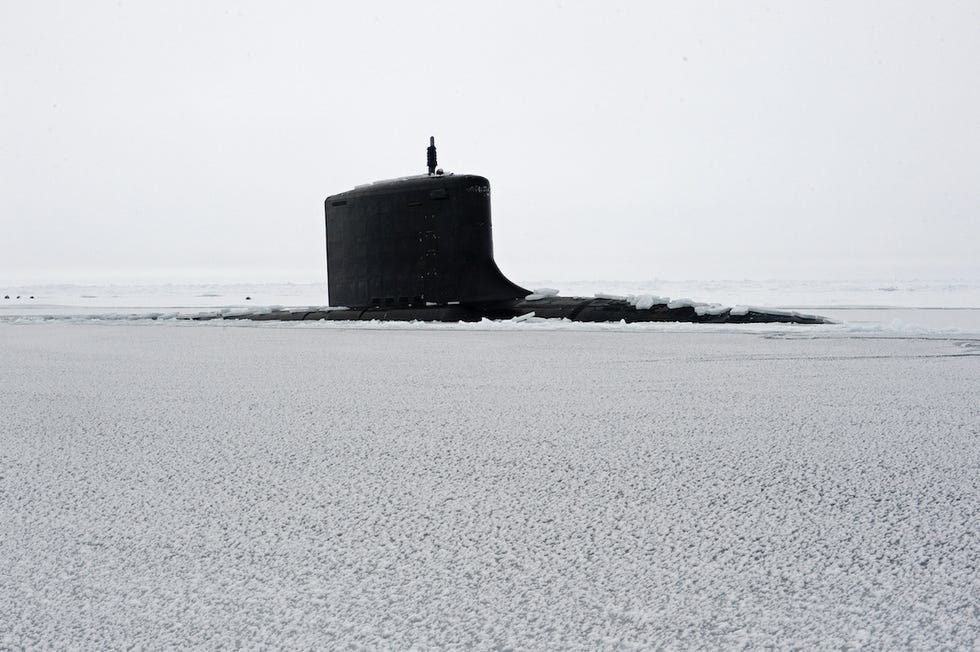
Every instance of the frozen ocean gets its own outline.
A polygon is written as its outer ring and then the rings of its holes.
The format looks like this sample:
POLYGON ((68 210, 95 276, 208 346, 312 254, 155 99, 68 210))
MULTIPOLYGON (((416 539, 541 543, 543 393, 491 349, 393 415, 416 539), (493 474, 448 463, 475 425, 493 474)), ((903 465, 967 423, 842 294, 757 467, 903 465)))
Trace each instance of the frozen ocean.
POLYGON ((324 284, 0 287, 0 649, 260 648, 429 650, 780 649, 978 649, 980 626, 980 282, 561 282, 544 280, 527 287, 560 289, 563 295, 655 296, 810 312, 833 318, 831 325, 577 324, 536 319, 468 324, 183 321, 176 315, 326 304, 324 284))

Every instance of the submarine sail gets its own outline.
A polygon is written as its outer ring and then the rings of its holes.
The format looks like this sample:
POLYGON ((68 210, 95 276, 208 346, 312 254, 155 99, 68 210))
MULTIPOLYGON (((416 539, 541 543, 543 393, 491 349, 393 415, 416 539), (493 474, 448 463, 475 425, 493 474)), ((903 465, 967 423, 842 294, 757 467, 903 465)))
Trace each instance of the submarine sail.
MULTIPOLYGON (((373 183, 325 199, 325 215, 328 295, 330 304, 352 307, 418 307, 453 304, 507 306, 531 293, 507 279, 500 271, 493 258, 489 180, 482 176, 434 174, 373 183)), ((430 154, 430 170, 435 166, 430 154)))

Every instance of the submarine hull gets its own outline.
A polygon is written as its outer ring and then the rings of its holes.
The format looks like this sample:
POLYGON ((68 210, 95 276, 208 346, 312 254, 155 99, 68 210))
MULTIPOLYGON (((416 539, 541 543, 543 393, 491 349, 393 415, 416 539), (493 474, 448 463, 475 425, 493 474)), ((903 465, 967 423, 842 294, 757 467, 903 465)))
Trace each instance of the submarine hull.
POLYGON ((610 298, 540 297, 508 280, 493 259, 489 179, 484 176, 444 174, 437 167, 434 137, 427 151, 428 174, 367 184, 324 199, 328 298, 331 307, 217 314, 193 317, 197 319, 399 321, 465 322, 537 317, 583 322, 797 323, 802 324, 830 323, 821 317, 795 313, 661 303, 641 308, 627 300, 610 298))
POLYGON ((358 308, 332 307, 198 316, 194 319, 228 319, 296 321, 301 320, 457 322, 476 322, 484 319, 501 320, 530 317, 560 319, 576 322, 618 322, 633 323, 656 322, 678 322, 716 324, 775 323, 798 324, 827 324, 832 322, 822 317, 794 312, 723 308, 705 311, 695 306, 672 307, 668 304, 658 304, 645 308, 638 308, 627 300, 602 298, 562 297, 549 297, 540 299, 519 301, 507 306, 452 305, 421 307, 376 307, 358 308))

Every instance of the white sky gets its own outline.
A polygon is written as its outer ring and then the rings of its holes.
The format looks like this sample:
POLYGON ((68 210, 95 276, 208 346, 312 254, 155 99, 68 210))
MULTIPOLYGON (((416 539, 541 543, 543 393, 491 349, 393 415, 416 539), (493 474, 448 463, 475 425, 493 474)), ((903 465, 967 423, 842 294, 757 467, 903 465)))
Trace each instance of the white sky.
POLYGON ((325 277, 322 198, 367 181, 424 172, 426 144, 433 134, 446 171, 483 174, 492 180, 496 258, 504 273, 517 282, 542 279, 767 278, 980 278, 980 2, 960 2, 308 2, 15 2, 0 2, 0 281, 313 281, 325 277))

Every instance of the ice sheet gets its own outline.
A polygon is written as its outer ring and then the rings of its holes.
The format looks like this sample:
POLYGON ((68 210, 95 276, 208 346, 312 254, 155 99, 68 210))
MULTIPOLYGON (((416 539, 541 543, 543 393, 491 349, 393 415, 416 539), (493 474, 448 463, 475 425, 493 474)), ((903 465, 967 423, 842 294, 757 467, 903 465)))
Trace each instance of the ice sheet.
POLYGON ((968 649, 976 646, 980 509, 980 342, 969 338, 870 336, 790 328, 749 331, 534 330, 537 325, 378 329, 299 324, 158 323, 144 320, 0 323, 0 560, 0 648, 231 647, 413 649, 809 648, 968 649))

